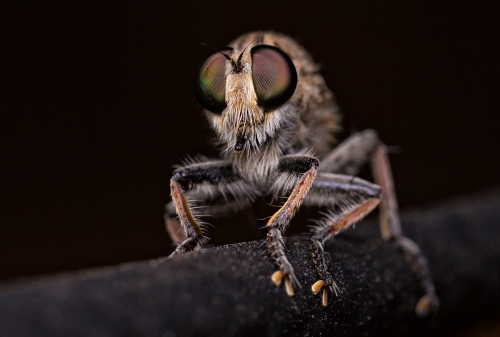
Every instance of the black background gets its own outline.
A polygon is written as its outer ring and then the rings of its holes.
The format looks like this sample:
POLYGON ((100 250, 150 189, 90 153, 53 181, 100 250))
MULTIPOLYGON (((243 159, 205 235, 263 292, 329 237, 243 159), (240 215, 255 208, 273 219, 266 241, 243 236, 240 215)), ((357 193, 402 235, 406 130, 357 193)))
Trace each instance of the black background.
MULTIPOLYGON (((67 2, 38 4, 19 3, 0 5, 0 85, 0 194, 0 279, 158 257, 167 254, 173 249, 162 224, 163 206, 169 199, 169 181, 173 165, 189 154, 216 154, 211 143, 211 133, 192 92, 192 72, 208 51, 200 42, 220 48, 241 34, 252 30, 271 29, 296 37, 323 66, 322 72, 329 86, 335 93, 344 115, 344 130, 339 138, 345 138, 354 130, 375 128, 387 144, 399 146, 401 154, 391 155, 400 205, 405 208, 499 184, 499 79, 499 3, 495 1, 435 1, 377 2, 368 1, 279 3, 268 1, 227 2, 213 1, 170 5, 168 1, 67 2)), ((235 226, 219 230, 211 229, 210 234, 218 243, 242 240, 247 229, 235 226)))

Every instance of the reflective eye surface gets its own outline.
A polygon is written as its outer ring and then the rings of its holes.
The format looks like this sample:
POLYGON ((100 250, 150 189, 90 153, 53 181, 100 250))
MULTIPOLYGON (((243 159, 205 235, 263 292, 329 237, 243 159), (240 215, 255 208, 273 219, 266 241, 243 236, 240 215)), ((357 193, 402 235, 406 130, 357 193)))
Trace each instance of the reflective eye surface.
POLYGON ((295 91, 297 83, 297 73, 294 65, 289 56, 279 49, 273 46, 265 45, 259 45, 251 49, 252 61, 252 72, 254 87, 257 96, 258 104, 266 111, 271 111, 276 109, 288 101, 295 91))
POLYGON ((205 109, 217 113, 221 113, 226 108, 225 95, 226 82, 225 73, 226 57, 220 53, 230 54, 232 50, 231 48, 225 48, 220 50, 220 52, 216 52, 209 56, 199 67, 195 75, 194 82, 194 89, 195 95, 199 102, 205 109))

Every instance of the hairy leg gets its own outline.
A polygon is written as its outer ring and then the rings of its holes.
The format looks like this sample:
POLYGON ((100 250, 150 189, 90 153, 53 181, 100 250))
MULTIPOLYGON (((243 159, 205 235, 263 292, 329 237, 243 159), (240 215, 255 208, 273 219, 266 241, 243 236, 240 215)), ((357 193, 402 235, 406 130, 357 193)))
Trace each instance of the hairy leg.
POLYGON ((233 171, 231 164, 221 160, 210 160, 201 158, 196 162, 189 163, 176 169, 171 180, 171 190, 172 202, 167 205, 165 219, 167 230, 174 240, 182 240, 171 256, 201 248, 201 244, 207 239, 202 230, 203 223, 198 219, 203 213, 195 209, 205 204, 209 205, 222 199, 230 202, 217 206, 229 209, 246 205, 258 192, 233 171))
POLYGON ((276 176, 271 190, 276 195, 281 192, 291 192, 283 206, 271 217, 267 224, 268 229, 267 240, 267 247, 269 252, 279 269, 272 276, 273 281, 278 287, 284 279, 286 292, 290 296, 294 296, 294 286, 301 287, 295 275, 293 268, 285 254, 285 247, 283 238, 283 234, 286 228, 301 204, 313 183, 319 163, 317 159, 311 156, 305 155, 290 155, 281 157, 278 167, 278 172, 276 176))
POLYGON ((314 294, 316 294, 323 290, 322 299, 322 304, 327 307, 329 295, 334 292, 337 293, 338 289, 332 277, 328 271, 328 267, 325 261, 323 249, 325 242, 348 228, 363 218, 377 206, 380 200, 381 194, 381 190, 379 186, 366 181, 362 179, 344 175, 325 173, 320 173, 314 182, 304 204, 320 206, 331 206, 335 204, 336 208, 331 210, 324 219, 323 218, 313 230, 313 235, 311 239, 311 245, 313 260, 319 275, 320 279, 314 283, 311 289, 314 294))
MULTIPOLYGON (((417 315, 424 316, 438 307, 439 303, 425 258, 418 246, 410 239, 403 236, 398 211, 397 199, 394 190, 392 175, 385 145, 379 140, 377 134, 372 130, 366 130, 350 137, 324 158, 319 169, 320 172, 332 172, 356 175, 361 166, 371 160, 371 163, 375 181, 382 189, 382 194, 380 202, 380 227, 382 238, 387 241, 392 241, 402 251, 419 278, 425 294, 418 303, 415 309, 417 315)), ((337 225, 332 221, 332 229, 337 225)), ((323 242, 329 238, 322 238, 323 242)), ((313 239, 313 244, 318 245, 313 239)))

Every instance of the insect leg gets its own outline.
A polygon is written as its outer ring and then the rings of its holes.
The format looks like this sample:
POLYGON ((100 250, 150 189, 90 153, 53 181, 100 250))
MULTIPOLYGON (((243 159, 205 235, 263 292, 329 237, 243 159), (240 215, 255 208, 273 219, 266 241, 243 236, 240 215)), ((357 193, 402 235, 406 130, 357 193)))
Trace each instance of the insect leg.
POLYGON ((323 289, 322 302, 323 305, 327 307, 329 295, 338 292, 338 288, 329 272, 324 256, 323 247, 325 242, 348 228, 363 218, 377 206, 380 200, 381 190, 379 186, 366 181, 362 179, 344 175, 324 173, 320 173, 314 182, 312 187, 305 201, 306 205, 326 206, 331 209, 325 218, 321 220, 313 230, 313 235, 311 238, 311 245, 313 261, 320 277, 318 281, 313 284, 312 290, 315 295, 323 289))
POLYGON ((402 233, 398 212, 397 200, 394 191, 392 176, 384 145, 379 139, 375 131, 371 130, 365 130, 365 131, 354 134, 339 145, 326 157, 322 161, 318 172, 330 172, 340 174, 356 175, 359 171, 361 167, 371 159, 375 182, 381 186, 384 193, 380 202, 381 216, 381 233, 384 240, 388 240, 393 237, 400 237, 402 233))
POLYGON ((343 173, 353 175, 357 174, 362 165, 366 163, 371 159, 372 168, 376 184, 381 186, 383 192, 380 204, 380 226, 382 238, 387 241, 392 241, 404 252, 405 256, 421 281, 422 286, 426 293, 420 300, 415 308, 418 316, 426 316, 433 308, 437 308, 439 302, 437 298, 426 260, 419 248, 412 240, 403 236, 398 211, 397 199, 394 190, 392 175, 385 145, 380 141, 375 131, 371 130, 365 130, 350 137, 322 160, 319 172, 328 172, 343 173))
MULTIPOLYGON (((246 198, 242 198, 236 199, 230 195, 224 195, 218 192, 220 191, 214 191, 214 195, 210 198, 197 195, 199 196, 195 199, 202 201, 195 201, 191 200, 191 204, 197 207, 197 213, 199 216, 210 215, 225 215, 235 213, 250 206, 252 199, 246 198)), ((166 205, 165 210, 164 219, 167 232, 176 246, 186 239, 186 234, 179 222, 176 211, 174 202, 170 202, 166 205)), ((187 196, 189 196, 189 191, 186 192, 187 196)))
POLYGON ((294 286, 301 287, 294 273, 293 267, 286 257, 284 241, 282 236, 286 228, 303 201, 314 180, 319 163, 318 159, 305 155, 290 155, 280 158, 278 169, 278 175, 275 180, 272 189, 275 194, 281 191, 288 191, 293 188, 288 198, 284 204, 270 219, 267 224, 268 229, 267 240, 267 247, 269 252, 279 269, 272 276, 273 281, 278 287, 281 283, 282 279, 284 279, 286 291, 289 296, 294 296, 294 286))
POLYGON ((410 239, 402 235, 400 220, 398 212, 398 207, 397 200, 394 189, 392 175, 386 147, 383 143, 379 143, 372 157, 372 166, 375 182, 381 186, 383 191, 383 195, 380 206, 380 218, 382 238, 387 241, 394 241, 397 247, 402 250, 408 262, 419 278, 425 294, 418 302, 415 308, 416 315, 423 317, 427 315, 432 311, 437 309, 439 305, 439 300, 436 294, 434 284, 431 278, 427 260, 416 243, 410 239))
POLYGON ((244 204, 257 193, 233 171, 231 164, 224 161, 220 161, 216 160, 212 161, 206 160, 180 167, 175 170, 171 182, 171 189, 172 203, 167 205, 167 213, 165 219, 168 233, 175 232, 172 239, 183 238, 181 234, 177 234, 180 226, 183 230, 185 237, 181 243, 170 256, 201 248, 201 245, 206 239, 202 230, 201 221, 199 220, 200 212, 195 212, 193 207, 201 205, 204 203, 210 204, 211 201, 222 196, 227 196, 233 200, 240 200, 244 204), (174 217, 177 213, 177 219, 174 217), (197 199, 196 203, 193 199, 197 199))
POLYGON ((379 145, 379 140, 375 131, 369 129, 354 134, 341 143, 331 152, 324 158, 322 158, 318 172, 326 172, 351 175, 357 175, 361 167, 369 161, 378 145, 379 145))

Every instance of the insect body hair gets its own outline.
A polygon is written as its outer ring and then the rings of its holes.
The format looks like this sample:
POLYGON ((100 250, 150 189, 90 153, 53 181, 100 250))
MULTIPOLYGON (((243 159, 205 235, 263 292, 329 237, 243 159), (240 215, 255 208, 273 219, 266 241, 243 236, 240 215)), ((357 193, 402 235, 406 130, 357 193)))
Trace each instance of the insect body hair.
POLYGON ((331 150, 334 140, 332 133, 340 129, 339 124, 340 119, 333 99, 333 95, 326 86, 322 77, 318 74, 319 68, 302 46, 287 36, 272 32, 256 32, 242 36, 229 44, 233 49, 226 63, 226 89, 225 93, 227 106, 221 114, 206 110, 205 113, 212 128, 218 136, 218 143, 222 145, 222 155, 233 163, 235 169, 254 181, 270 180, 281 156, 294 153, 305 148, 312 148, 319 157, 331 150), (298 78, 296 90, 286 103, 270 111, 266 111, 258 104, 252 75, 252 63, 251 48, 260 44, 277 47, 290 57, 296 69, 298 78), (238 70, 233 67, 237 61, 239 65, 238 70))

